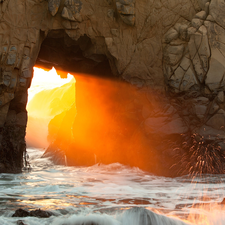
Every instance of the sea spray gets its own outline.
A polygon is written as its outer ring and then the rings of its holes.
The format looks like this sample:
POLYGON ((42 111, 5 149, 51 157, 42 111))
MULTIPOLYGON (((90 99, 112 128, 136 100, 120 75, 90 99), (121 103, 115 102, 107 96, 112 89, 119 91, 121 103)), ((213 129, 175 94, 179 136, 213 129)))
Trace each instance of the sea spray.
POLYGON ((25 171, 21 174, 0 174, 0 225, 16 225, 18 220, 22 220, 27 225, 70 225, 70 223, 74 225, 76 221, 91 222, 107 225, 113 224, 118 225, 142 225, 146 222, 155 220, 156 225, 184 225, 186 220, 198 225, 225 225, 225 219, 223 205, 218 204, 218 208, 209 208, 200 209, 199 205, 213 206, 223 201, 225 186, 225 175, 205 175, 205 177, 197 177, 193 179, 187 176, 175 178, 171 178, 155 176, 139 169, 130 167, 117 163, 106 165, 100 164, 89 167, 78 167, 56 166, 47 158, 42 158, 43 150, 33 149, 28 149, 29 161, 31 165, 31 169, 29 172, 25 171), (17 208, 22 208, 26 210, 34 210, 39 209, 50 211, 56 215, 46 219, 33 217, 21 218, 15 218, 11 217, 17 208), (160 214, 154 214, 144 208, 146 208, 160 214), (200 221, 198 215, 204 215, 200 221), (193 215, 193 219, 188 215, 193 215), (174 217, 178 218, 182 220, 174 219, 174 217))
POLYGON ((134 207, 133 209, 127 210, 121 215, 118 218, 122 225, 163 225, 185 225, 188 223, 185 223, 180 220, 172 218, 167 217, 163 215, 158 214, 144 208, 134 207))

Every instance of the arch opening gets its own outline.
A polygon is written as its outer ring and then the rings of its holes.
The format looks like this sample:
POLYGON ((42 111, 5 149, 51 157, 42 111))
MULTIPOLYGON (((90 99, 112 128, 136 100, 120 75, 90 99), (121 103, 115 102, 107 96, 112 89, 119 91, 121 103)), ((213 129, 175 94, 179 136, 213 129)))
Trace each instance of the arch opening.
MULTIPOLYGON (((46 148, 49 146, 51 138, 48 129, 50 121, 57 115, 61 113, 65 110, 69 108, 74 104, 75 100, 75 79, 71 74, 67 74, 67 78, 62 78, 57 73, 54 67, 50 70, 46 71, 40 68, 34 67, 34 72, 32 81, 31 86, 28 90, 28 104, 27 102, 28 119, 26 133, 26 141, 27 147, 46 148)), ((57 127, 55 127, 54 131, 50 132, 57 132, 57 127)), ((54 122, 59 123, 58 120, 54 122)))
POLYGON ((112 70, 110 66, 110 58, 108 61, 105 43, 100 36, 94 43, 85 35, 74 41, 63 31, 59 30, 50 33, 47 38, 43 41, 36 63, 37 67, 51 68, 53 65, 63 78, 69 72, 73 74, 76 80, 76 103, 54 116, 48 126, 48 131, 51 138, 49 146, 44 155, 51 157, 55 163, 81 166, 85 165, 89 166, 98 163, 106 163, 106 164, 118 162, 132 166, 137 166, 143 169, 149 170, 155 167, 158 160, 153 155, 149 148, 151 144, 144 134, 142 127, 142 116, 141 112, 142 106, 147 99, 144 93, 134 86, 121 80, 112 70), (53 134, 53 126, 58 126, 57 132, 53 134), (153 158, 150 163, 149 158, 153 158), (60 123, 56 123, 57 119, 60 123))
POLYGON ((55 163, 62 164, 80 166, 87 166, 99 163, 109 164, 117 162, 128 165, 137 167, 161 175, 170 175, 174 174, 169 169, 174 163, 174 158, 164 154, 164 150, 167 146, 166 142, 172 138, 176 141, 180 138, 180 134, 168 134, 169 138, 163 143, 160 135, 154 131, 157 127, 157 117, 153 119, 153 126, 151 117, 155 117, 156 112, 167 112, 168 105, 171 107, 167 99, 162 98, 160 90, 156 92, 151 86, 147 86, 139 85, 139 80, 133 84, 125 82, 120 76, 117 76, 117 72, 113 67, 112 58, 108 57, 105 41, 103 37, 98 37, 93 41, 86 35, 79 37, 78 39, 69 37, 64 30, 56 30, 50 31, 42 44, 35 65, 44 68, 48 70, 54 66, 62 78, 65 78, 68 72, 72 74, 76 80, 76 103, 72 104, 68 108, 57 113, 48 123, 48 129, 49 145, 44 155, 52 158, 55 163))

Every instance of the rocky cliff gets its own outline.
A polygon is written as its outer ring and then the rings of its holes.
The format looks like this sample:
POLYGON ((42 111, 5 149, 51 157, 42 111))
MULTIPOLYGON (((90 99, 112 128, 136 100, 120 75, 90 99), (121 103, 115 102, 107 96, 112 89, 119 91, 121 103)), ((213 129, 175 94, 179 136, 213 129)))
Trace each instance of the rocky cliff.
MULTIPOLYGON (((0 155, 0 172, 15 172, 21 170, 26 146, 24 140, 27 118, 26 107, 27 93, 32 77, 33 72, 32 67, 36 64, 48 67, 53 65, 58 69, 74 72, 92 73, 94 75, 101 75, 110 74, 137 87, 137 93, 134 98, 132 106, 138 112, 141 128, 147 138, 156 133, 163 135, 197 134, 190 143, 195 143, 195 140, 201 140, 202 145, 195 147, 204 152, 204 145, 216 146, 215 161, 217 156, 222 163, 224 159, 222 150, 225 136, 225 105, 224 101, 225 49, 225 2, 220 0, 95 0, 0 0, 0 155), (152 102, 157 102, 158 107, 152 107, 152 102)), ((186 158, 193 156, 193 152, 189 152, 186 158)), ((221 172, 216 168, 214 172, 221 172)), ((180 149, 186 149, 182 145, 180 149)), ((209 151, 210 157, 213 151, 209 151)), ((200 162, 207 160, 202 158, 200 162)), ((221 162, 220 168, 224 167, 221 162)))

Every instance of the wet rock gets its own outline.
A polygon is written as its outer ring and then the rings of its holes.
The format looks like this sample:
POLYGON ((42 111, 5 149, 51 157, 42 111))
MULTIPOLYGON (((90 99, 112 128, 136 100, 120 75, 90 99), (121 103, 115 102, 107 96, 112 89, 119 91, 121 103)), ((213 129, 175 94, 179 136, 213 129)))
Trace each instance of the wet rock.
POLYGON ((34 217, 43 218, 47 218, 53 215, 53 214, 47 211, 44 211, 39 209, 37 210, 30 211, 30 216, 34 217))
POLYGON ((44 218, 48 218, 53 215, 53 213, 46 211, 40 210, 42 209, 35 210, 29 211, 31 212, 22 209, 20 208, 21 209, 16 210, 14 214, 13 213, 12 217, 30 217, 28 216, 33 217, 44 218))
POLYGON ((26 217, 30 216, 30 213, 27 211, 20 208, 19 210, 18 208, 12 216, 13 217, 26 217))
POLYGON ((20 221, 17 221, 17 225, 26 225, 22 220, 18 220, 20 221))

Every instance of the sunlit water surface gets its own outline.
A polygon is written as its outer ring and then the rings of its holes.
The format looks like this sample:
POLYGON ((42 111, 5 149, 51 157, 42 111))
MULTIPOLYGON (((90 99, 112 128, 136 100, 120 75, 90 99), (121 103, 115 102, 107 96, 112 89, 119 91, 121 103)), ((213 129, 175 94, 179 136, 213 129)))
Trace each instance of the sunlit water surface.
POLYGON ((15 210, 19 208, 28 209, 38 209, 49 210, 55 214, 49 218, 45 219, 30 217, 22 218, 23 224, 32 225, 41 225, 53 224, 57 225, 70 224, 79 224, 77 221, 92 217, 100 224, 106 225, 109 224, 121 225, 126 224, 135 225, 135 222, 124 222, 129 220, 129 216, 125 214, 126 210, 135 206, 144 207, 158 213, 171 217, 176 217, 184 220, 188 220, 196 224, 213 225, 221 225, 225 224, 225 209, 219 203, 223 200, 225 192, 225 175, 219 175, 207 176, 192 179, 188 177, 168 178, 155 176, 136 168, 132 168, 116 163, 109 165, 96 165, 89 167, 76 167, 58 166, 54 165, 46 158, 40 158, 44 150, 32 149, 27 149, 30 157, 31 171, 20 174, 0 174, 0 225, 16 224, 21 218, 11 217, 15 210))

